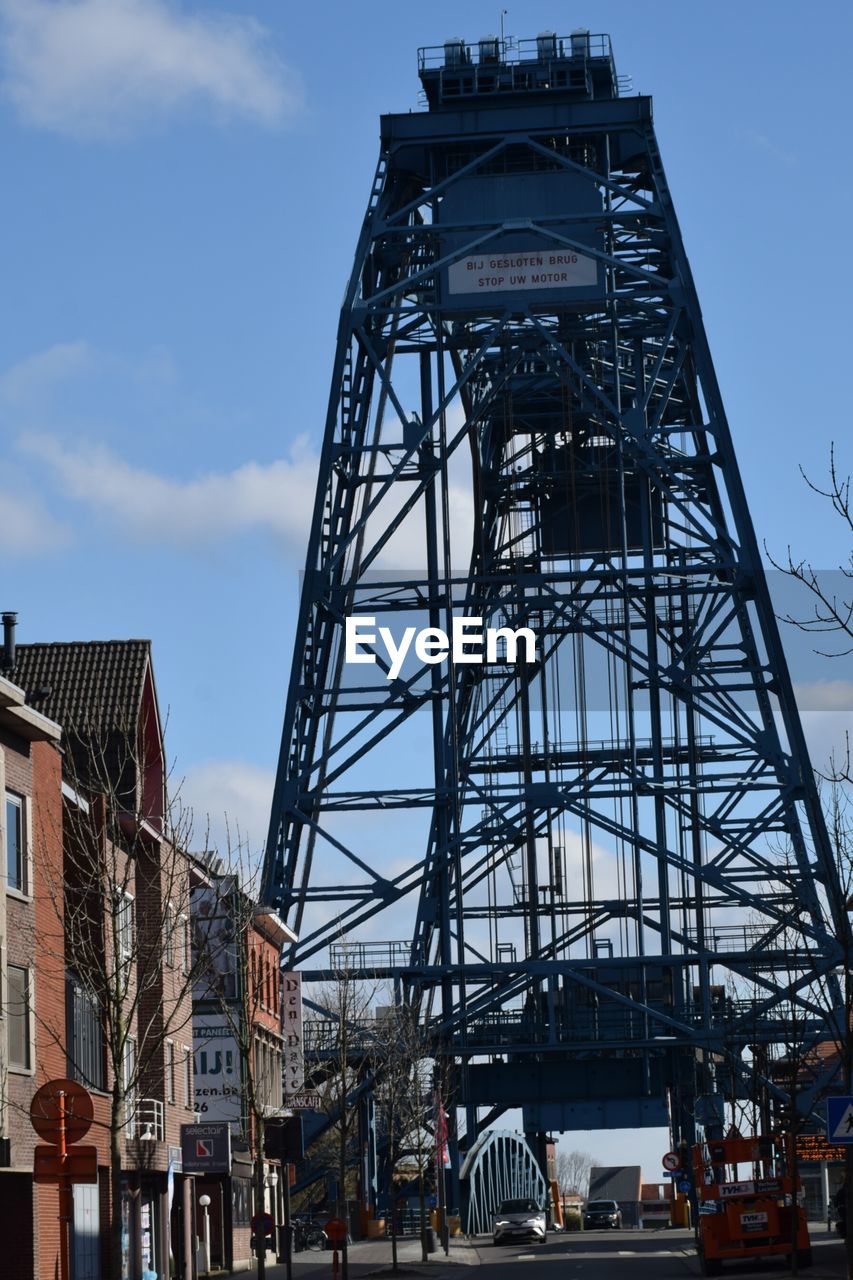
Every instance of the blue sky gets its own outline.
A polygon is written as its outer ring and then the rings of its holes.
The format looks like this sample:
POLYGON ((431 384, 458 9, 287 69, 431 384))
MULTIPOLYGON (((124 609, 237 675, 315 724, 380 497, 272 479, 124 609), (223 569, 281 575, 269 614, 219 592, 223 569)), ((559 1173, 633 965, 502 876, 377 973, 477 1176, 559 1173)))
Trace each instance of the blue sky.
MULTIPOLYGON (((284 4, 279 0, 0 0, 0 128, 4 169, 1 249, 4 302, 0 322, 0 607, 19 611, 21 641, 151 636, 161 703, 169 715, 168 746, 190 802, 218 825, 225 809, 257 845, 263 840, 290 659, 293 618, 340 302, 377 157, 379 113, 418 107, 416 48, 458 34, 472 40, 499 28, 500 7, 490 4, 284 4)), ((536 2, 508 8, 506 32, 521 37, 583 25, 613 36, 618 70, 654 99, 659 140, 695 275, 759 537, 780 553, 788 542, 823 568, 838 564, 840 528, 798 476, 800 462, 822 479, 833 439, 846 470, 853 466, 849 421, 849 268, 844 219, 851 202, 848 143, 851 17, 842 2, 593 0, 569 7, 536 2)), ((850 661, 817 675, 834 686, 811 698, 813 706, 853 705, 850 661)), ((812 710, 808 728, 821 753, 843 721, 812 710)))

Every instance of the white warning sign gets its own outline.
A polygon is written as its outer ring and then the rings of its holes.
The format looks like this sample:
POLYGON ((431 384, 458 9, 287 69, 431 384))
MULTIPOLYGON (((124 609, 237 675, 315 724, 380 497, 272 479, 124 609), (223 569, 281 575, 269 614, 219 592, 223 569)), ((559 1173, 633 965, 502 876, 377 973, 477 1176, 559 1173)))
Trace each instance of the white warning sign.
POLYGON ((849 1097, 827 1098, 827 1137, 830 1142, 853 1142, 853 1098, 849 1097))
POLYGON ((593 258, 569 249, 551 249, 538 251, 525 251, 467 256, 450 265, 448 269, 448 289, 451 294, 497 293, 503 292, 588 287, 597 285, 597 263, 593 258))

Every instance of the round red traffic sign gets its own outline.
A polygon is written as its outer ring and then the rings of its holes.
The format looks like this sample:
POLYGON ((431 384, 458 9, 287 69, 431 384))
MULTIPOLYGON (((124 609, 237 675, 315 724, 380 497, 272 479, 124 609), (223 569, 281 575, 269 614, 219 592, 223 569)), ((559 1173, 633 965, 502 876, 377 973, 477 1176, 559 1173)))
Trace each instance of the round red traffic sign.
POLYGON ((334 1244, 339 1244, 345 1241, 347 1234, 347 1226, 343 1219, 337 1218, 331 1218, 324 1224, 324 1230, 330 1242, 334 1244))
POLYGON ((663 1169, 667 1172, 675 1172, 681 1167, 681 1159, 678 1153, 674 1152, 670 1152, 665 1154, 662 1159, 663 1169))
POLYGON ((274 1232, 275 1224, 273 1217, 268 1213, 254 1215, 251 1219, 251 1231, 257 1233, 262 1226, 264 1236, 270 1235, 274 1232))
POLYGON ((42 1085, 33 1097, 30 1108, 31 1123, 40 1137, 50 1144, 58 1145, 60 1141, 60 1118, 64 1115, 66 1145, 71 1145, 83 1138, 91 1126, 94 1114, 93 1100, 88 1091, 76 1081, 69 1079, 57 1079, 42 1085))

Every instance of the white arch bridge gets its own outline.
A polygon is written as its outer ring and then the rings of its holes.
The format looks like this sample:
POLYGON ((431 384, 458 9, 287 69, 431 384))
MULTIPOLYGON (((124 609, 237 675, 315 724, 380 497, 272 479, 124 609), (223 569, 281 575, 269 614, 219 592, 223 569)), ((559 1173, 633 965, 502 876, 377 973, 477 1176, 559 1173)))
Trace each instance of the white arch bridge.
POLYGON ((462 1226, 466 1234, 482 1234, 491 1232, 493 1216, 502 1200, 531 1198, 544 1207, 548 1194, 547 1185, 531 1148, 520 1134, 506 1130, 484 1130, 468 1152, 460 1173, 460 1188, 462 1203, 462 1226))

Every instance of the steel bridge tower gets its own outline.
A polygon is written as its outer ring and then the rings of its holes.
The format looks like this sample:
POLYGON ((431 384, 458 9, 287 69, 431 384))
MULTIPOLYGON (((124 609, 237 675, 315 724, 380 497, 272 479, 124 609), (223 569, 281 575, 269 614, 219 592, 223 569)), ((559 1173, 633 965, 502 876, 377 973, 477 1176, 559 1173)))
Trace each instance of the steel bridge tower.
POLYGON ((351 972, 385 980, 424 1012, 441 1055, 454 1063, 453 1102, 467 1109, 468 1142, 504 1109, 523 1106, 525 1131, 673 1124, 677 1137, 691 1139, 695 1098, 706 1098, 698 1118, 717 1120, 715 1062, 727 1060, 726 1079, 761 1064, 764 1044, 820 1038, 823 1019, 813 988, 839 964, 846 915, 696 293, 652 126, 651 99, 621 95, 609 38, 584 31, 511 43, 492 38, 419 51, 419 71, 428 110, 382 117, 380 156, 340 320, 267 848, 264 892, 301 938, 287 961, 315 982, 335 970, 344 952, 351 972), (489 655, 473 625, 454 659, 435 634, 394 664, 379 628, 399 644, 407 628, 452 631, 462 616, 535 635, 535 659, 500 636, 489 655), (346 620, 369 639, 346 658, 346 620))

